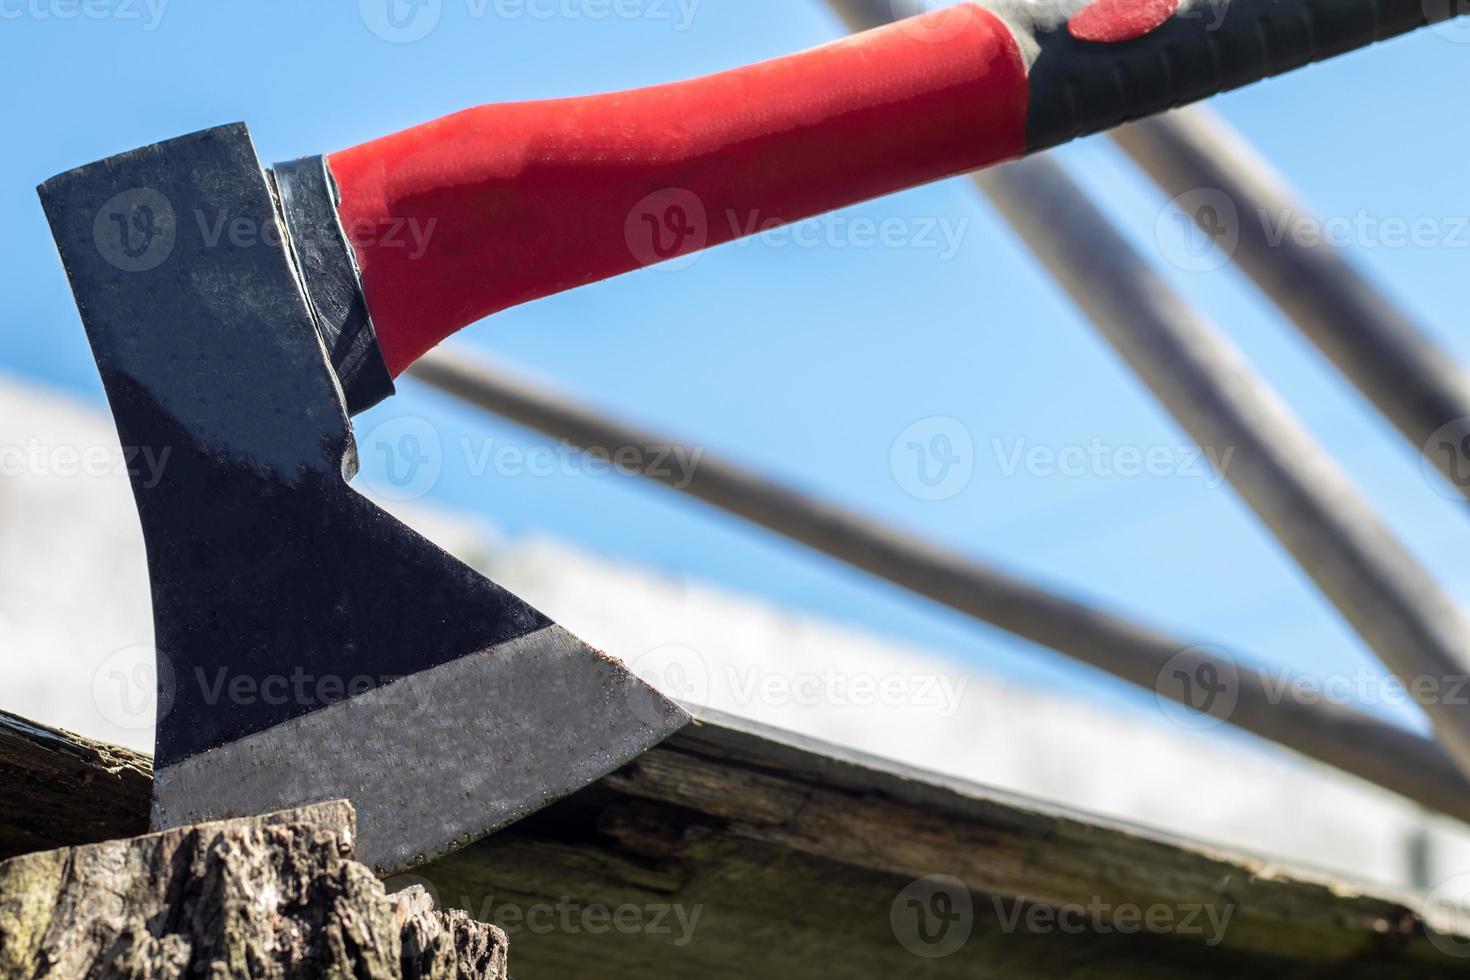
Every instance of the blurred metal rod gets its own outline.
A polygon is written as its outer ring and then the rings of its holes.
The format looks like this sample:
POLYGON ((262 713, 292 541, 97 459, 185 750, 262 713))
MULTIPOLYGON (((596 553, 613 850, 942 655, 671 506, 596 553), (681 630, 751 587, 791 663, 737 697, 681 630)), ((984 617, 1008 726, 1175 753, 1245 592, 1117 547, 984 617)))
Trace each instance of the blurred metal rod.
MULTIPOLYGON (((1137 374, 1201 445, 1238 451, 1224 475, 1386 665, 1425 707, 1440 741, 1463 772, 1470 772, 1470 705, 1462 695, 1470 670, 1470 620, 1384 527, 1345 476, 1234 349, 1159 278, 1060 166, 1045 156, 976 173, 973 178, 1137 374)), ((881 25, 895 16, 890 0, 828 0, 854 30, 881 25)), ((1420 428, 1439 416, 1442 405, 1414 420, 1420 428)), ((1414 378, 1393 372, 1391 380, 1411 391, 1414 378)))
POLYGON ((1470 674, 1470 620, 1392 535, 1334 463, 1224 337, 1166 285, 1058 164, 1048 157, 1036 157, 974 175, 990 199, 1130 366, 1201 446, 1236 451, 1224 476, 1428 713, 1439 741, 1463 771, 1470 771, 1470 703, 1463 694, 1470 674))
POLYGON ((1113 130, 1114 139, 1202 230, 1223 246, 1250 278, 1463 496, 1470 497, 1470 458, 1461 440, 1470 435, 1470 376, 1421 332, 1406 313, 1364 278, 1325 234, 1301 234, 1301 222, 1311 218, 1273 168, 1212 111, 1192 107, 1113 130))
POLYGON ((1470 785, 1436 743, 1356 710, 1322 700, 1298 697, 1287 682, 1151 628, 1080 603, 871 519, 801 493, 667 437, 614 422, 596 412, 478 362, 441 350, 426 355, 411 370, 410 375, 466 402, 586 450, 600 451, 649 477, 911 591, 1195 709, 1208 708, 1208 714, 1458 819, 1470 821, 1470 785), (671 450, 697 462, 691 474, 665 465, 671 450), (1201 690, 1216 692, 1207 701, 1201 690))

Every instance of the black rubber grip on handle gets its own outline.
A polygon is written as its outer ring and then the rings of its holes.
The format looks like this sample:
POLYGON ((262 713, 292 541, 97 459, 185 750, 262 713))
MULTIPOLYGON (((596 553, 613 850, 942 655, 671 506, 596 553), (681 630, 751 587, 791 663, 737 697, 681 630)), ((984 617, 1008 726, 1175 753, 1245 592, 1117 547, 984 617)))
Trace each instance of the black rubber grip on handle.
POLYGON ((1204 98, 1454 16, 1458 0, 1199 0, 1185 4, 1166 24, 1138 39, 1114 43, 1096 43, 1073 38, 1065 24, 1035 33, 1041 50, 1031 72, 1031 95, 1027 127, 1028 153, 1204 98))

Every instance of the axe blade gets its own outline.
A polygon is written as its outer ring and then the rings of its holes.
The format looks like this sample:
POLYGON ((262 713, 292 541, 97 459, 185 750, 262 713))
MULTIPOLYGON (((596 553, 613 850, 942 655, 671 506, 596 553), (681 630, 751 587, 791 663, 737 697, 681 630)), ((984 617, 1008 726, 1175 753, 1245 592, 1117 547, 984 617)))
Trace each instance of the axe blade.
POLYGON ((39 190, 87 331, 123 445, 152 453, 162 471, 132 476, 151 578, 159 681, 153 819, 158 828, 348 797, 359 810, 359 857, 389 872, 462 846, 610 772, 688 723, 689 714, 522 601, 453 558, 350 489, 357 456, 343 394, 305 294, 273 190, 244 126, 236 123, 147 147, 58 175, 39 190))

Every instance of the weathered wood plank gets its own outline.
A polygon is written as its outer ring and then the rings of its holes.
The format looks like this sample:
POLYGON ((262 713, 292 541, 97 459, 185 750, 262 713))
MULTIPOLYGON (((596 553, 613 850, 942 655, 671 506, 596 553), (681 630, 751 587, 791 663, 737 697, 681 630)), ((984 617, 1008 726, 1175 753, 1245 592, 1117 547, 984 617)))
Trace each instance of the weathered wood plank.
POLYGON ((391 887, 422 883, 441 903, 503 926, 512 938, 518 979, 782 976, 790 980, 827 975, 906 977, 1374 977, 1470 975, 1470 962, 1445 955, 1433 943, 1413 900, 1356 887, 891 764, 715 715, 709 715, 608 778, 463 851, 388 882, 391 887))
POLYGON ((1074 977, 1271 976, 1463 976, 1470 964, 1446 956, 1427 939, 1423 921, 1406 898, 1380 896, 1267 864, 921 773, 719 718, 692 727, 585 792, 468 849, 417 871, 444 903, 503 924, 516 942, 519 977, 777 976, 1074 977), (937 875, 960 879, 973 913, 944 934, 937 904, 913 883, 937 875), (578 916, 603 907, 645 927, 594 933, 578 916), (538 935, 530 911, 571 906, 550 935, 538 935), (919 916, 927 912, 931 941, 919 934, 919 916), (677 913, 649 928, 658 909, 677 913))
POLYGON ((0 712, 0 860, 19 854, 147 833, 151 786, 151 759, 139 753, 33 724, 16 716, 0 712))

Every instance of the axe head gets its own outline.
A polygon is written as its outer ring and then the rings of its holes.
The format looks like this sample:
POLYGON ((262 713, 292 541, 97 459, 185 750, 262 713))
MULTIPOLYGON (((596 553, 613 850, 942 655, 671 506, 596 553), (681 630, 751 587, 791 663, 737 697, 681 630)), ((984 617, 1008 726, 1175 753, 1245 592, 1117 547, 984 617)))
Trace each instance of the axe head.
MULTIPOLYGON (((292 242, 273 181, 260 165, 245 126, 232 124, 130 152, 52 178, 39 191, 87 330, 123 445, 153 453, 162 474, 134 475, 133 487, 146 543, 158 654, 159 697, 153 815, 156 828, 283 809, 331 798, 349 798, 358 809, 360 856, 386 873, 470 842, 608 773, 688 723, 685 711, 509 593, 452 558, 349 488, 357 462, 345 395, 318 302, 308 301, 316 245, 292 242)), ((363 345, 347 337, 342 357, 361 359, 363 345)))

